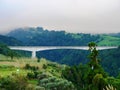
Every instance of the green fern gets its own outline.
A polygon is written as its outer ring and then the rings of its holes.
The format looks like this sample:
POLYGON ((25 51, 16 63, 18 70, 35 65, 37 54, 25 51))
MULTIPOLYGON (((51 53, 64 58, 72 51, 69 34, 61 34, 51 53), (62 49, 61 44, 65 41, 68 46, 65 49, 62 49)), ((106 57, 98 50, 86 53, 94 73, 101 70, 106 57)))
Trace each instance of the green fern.
POLYGON ((108 85, 104 88, 102 89, 105 90, 115 90, 117 89, 112 86, 113 85, 108 85))

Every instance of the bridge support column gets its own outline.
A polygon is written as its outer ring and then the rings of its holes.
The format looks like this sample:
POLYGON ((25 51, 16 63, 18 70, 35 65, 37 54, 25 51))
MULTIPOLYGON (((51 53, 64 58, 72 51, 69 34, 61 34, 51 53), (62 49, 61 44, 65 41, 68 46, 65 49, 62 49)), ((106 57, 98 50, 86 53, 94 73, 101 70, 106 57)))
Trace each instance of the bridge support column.
POLYGON ((36 51, 32 51, 32 58, 36 58, 36 51))

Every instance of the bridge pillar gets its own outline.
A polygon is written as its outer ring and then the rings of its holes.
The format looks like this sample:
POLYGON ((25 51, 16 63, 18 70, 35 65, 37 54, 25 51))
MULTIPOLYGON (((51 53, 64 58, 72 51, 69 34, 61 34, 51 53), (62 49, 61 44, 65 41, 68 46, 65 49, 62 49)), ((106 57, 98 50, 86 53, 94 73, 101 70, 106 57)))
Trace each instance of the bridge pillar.
POLYGON ((32 58, 36 58, 36 51, 32 51, 32 58))

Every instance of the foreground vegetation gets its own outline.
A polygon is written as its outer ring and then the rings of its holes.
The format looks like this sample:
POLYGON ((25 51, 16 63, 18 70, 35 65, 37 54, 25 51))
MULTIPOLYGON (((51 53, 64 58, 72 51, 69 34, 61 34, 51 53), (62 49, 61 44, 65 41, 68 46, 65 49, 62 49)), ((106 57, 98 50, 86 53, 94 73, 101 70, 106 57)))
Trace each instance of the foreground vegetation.
POLYGON ((72 81, 75 86, 76 88, 77 86, 77 90, 119 90, 120 88, 120 76, 119 74, 117 78, 112 77, 107 74, 99 63, 100 62, 98 58, 98 51, 96 49, 96 44, 94 43, 90 43, 89 45, 90 53, 89 57, 90 61, 87 64, 83 65, 81 64, 77 66, 74 66, 65 68, 65 70, 63 70, 63 78, 64 76, 67 80, 72 81))
POLYGON ((67 79, 62 78, 62 70, 64 70, 65 66, 66 65, 59 65, 59 64, 48 61, 42 58, 40 60, 27 58, 14 58, 12 61, 11 58, 7 57, 3 55, 1 55, 3 59, 0 60, 0 90, 2 89, 7 90, 40 90, 71 90, 75 90, 75 88, 71 81, 65 80, 67 79))
POLYGON ((28 58, 18 57, 18 52, 16 55, 16 52, 11 52, 13 53, 11 58, 11 54, 9 55, 8 55, 5 53, 3 53, 7 50, 8 50, 12 51, 8 48, 1 48, 0 61, 0 90, 119 90, 120 88, 120 75, 117 75, 117 77, 112 77, 107 74, 107 72, 105 72, 103 68, 100 64, 100 61, 98 57, 99 52, 96 49, 96 44, 92 42, 88 44, 89 48, 89 62, 85 64, 81 64, 73 66, 62 65, 55 63, 49 61, 43 58, 39 59, 36 58, 32 59, 28 58))

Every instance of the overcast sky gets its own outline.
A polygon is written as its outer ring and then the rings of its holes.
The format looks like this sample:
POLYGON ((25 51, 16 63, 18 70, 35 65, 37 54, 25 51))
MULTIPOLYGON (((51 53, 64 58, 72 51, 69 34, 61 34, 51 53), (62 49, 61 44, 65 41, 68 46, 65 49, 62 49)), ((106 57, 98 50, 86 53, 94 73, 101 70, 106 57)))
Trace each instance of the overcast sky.
POLYGON ((0 33, 4 33, 3 32, 9 31, 14 28, 23 27, 35 27, 39 26, 49 30, 64 30, 68 32, 91 33, 105 33, 120 32, 120 0, 0 0, 0 33))

